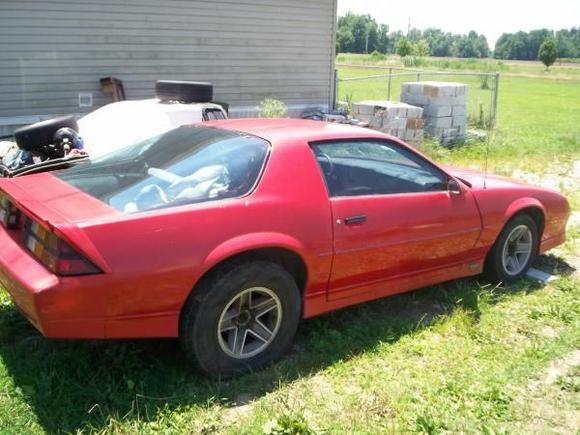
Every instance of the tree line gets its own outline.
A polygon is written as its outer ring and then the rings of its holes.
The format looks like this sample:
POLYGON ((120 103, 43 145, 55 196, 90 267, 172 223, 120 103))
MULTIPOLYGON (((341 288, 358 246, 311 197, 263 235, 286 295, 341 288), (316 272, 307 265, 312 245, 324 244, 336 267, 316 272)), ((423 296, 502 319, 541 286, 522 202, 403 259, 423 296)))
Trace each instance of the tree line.
POLYGON ((545 41, 550 40, 554 41, 558 57, 563 58, 580 58, 580 28, 573 28, 569 29, 563 29, 555 32, 551 30, 545 29, 533 30, 529 32, 505 33, 500 36, 496 43, 493 57, 501 59, 534 60, 538 58, 538 54, 540 47, 545 41))
POLYGON ((454 34, 434 28, 430 28, 423 30, 413 28, 405 35, 400 31, 389 31, 389 26, 385 24, 380 24, 369 15, 359 15, 349 13, 338 18, 337 35, 337 52, 366 53, 377 51, 385 54, 398 52, 398 46, 408 46, 422 52, 427 46, 427 55, 445 57, 449 56, 460 57, 487 57, 491 54, 485 36, 472 31, 465 35, 454 34))
MULTIPOLYGON (((408 31, 406 35, 401 31, 390 31, 389 26, 378 22, 369 15, 360 15, 348 13, 338 18, 336 48, 338 53, 371 53, 375 51, 385 54, 396 53, 403 55, 412 54, 422 56, 429 55, 441 57, 479 58, 490 57, 492 53, 485 36, 474 31, 464 34, 455 34, 436 28, 428 28, 424 30, 413 28, 408 31)), ((545 40, 553 40, 559 57, 564 58, 580 58, 580 27, 554 32, 546 29, 536 30, 529 32, 505 33, 498 39, 493 53, 494 57, 502 59, 511 59, 534 60, 538 58, 539 48, 545 40)))

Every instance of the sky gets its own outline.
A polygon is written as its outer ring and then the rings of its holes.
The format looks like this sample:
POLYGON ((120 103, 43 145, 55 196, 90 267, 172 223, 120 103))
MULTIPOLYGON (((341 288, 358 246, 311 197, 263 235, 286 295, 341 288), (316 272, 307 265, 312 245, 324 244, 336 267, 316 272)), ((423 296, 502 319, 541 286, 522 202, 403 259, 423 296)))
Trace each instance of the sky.
POLYGON ((555 30, 580 26, 580 0, 531 0, 527 1, 489 0, 476 2, 467 0, 410 0, 405 1, 373 0, 338 0, 338 16, 350 11, 359 14, 369 14, 380 23, 388 24, 390 29, 407 31, 409 19, 412 27, 420 28, 435 27, 454 33, 466 33, 471 30, 485 34, 491 49, 502 32, 512 33, 520 30, 527 31, 540 28, 546 28, 555 30))

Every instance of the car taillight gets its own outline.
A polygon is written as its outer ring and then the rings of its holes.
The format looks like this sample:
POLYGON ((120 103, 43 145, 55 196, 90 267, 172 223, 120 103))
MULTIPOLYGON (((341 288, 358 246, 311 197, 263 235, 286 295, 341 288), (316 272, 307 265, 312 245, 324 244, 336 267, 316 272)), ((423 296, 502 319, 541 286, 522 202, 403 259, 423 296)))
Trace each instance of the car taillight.
POLYGON ((80 254, 66 242, 51 231, 31 219, 27 218, 25 222, 24 243, 27 249, 45 266, 57 275, 66 276, 93 274, 102 273, 98 268, 80 254))
POLYGON ((0 192, 0 223, 5 227, 9 229, 17 229, 20 224, 20 212, 10 200, 3 192, 0 192))

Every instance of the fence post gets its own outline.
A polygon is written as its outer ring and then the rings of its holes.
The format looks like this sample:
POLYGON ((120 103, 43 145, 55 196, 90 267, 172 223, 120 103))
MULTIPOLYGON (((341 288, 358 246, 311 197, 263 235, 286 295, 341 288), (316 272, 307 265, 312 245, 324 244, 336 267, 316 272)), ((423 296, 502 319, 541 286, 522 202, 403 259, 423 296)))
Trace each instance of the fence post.
POLYGON ((494 95, 493 100, 493 121, 492 125, 495 126, 497 121, 497 110, 498 104, 499 86, 499 82, 500 74, 496 72, 495 77, 494 95))
POLYGON ((332 104, 333 107, 330 109, 335 110, 338 108, 338 100, 339 96, 338 92, 339 90, 339 86, 338 69, 334 69, 334 92, 332 104))
POLYGON ((390 100, 391 96, 391 90, 392 72, 392 67, 389 67, 388 87, 388 93, 387 100, 390 100))

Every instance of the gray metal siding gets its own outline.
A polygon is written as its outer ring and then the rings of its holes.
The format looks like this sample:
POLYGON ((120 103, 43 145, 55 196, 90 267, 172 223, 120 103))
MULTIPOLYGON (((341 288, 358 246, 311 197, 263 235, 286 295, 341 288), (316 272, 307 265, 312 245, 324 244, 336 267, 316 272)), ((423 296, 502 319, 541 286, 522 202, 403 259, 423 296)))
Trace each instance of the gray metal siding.
POLYGON ((241 1, 149 0, 126 0, 122 2, 107 0, 2 0, 0 4, 0 118, 24 116, 44 116, 67 113, 81 113, 94 109, 78 107, 78 92, 92 92, 95 107, 111 101, 100 90, 98 78, 112 76, 122 79, 128 99, 153 97, 154 82, 158 79, 213 81, 215 88, 215 99, 228 102, 239 109, 252 109, 266 96, 281 99, 289 105, 327 105, 332 98, 335 14, 337 0, 245 0, 241 1))

